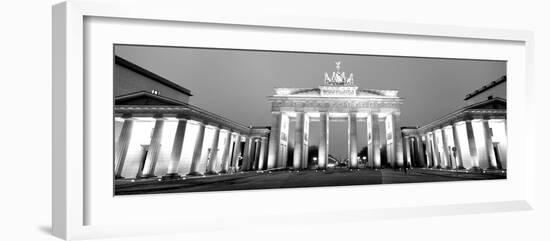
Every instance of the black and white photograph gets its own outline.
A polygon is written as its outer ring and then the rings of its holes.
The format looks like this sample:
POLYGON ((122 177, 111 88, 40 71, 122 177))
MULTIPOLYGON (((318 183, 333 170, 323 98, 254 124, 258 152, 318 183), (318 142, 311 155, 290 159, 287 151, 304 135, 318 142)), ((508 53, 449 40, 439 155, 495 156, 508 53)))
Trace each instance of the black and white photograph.
POLYGON ((114 183, 116 195, 316 187, 359 185, 506 179, 507 161, 506 102, 506 62, 502 61, 358 55, 331 53, 287 52, 278 51, 126 45, 114 45, 114 52, 114 183))

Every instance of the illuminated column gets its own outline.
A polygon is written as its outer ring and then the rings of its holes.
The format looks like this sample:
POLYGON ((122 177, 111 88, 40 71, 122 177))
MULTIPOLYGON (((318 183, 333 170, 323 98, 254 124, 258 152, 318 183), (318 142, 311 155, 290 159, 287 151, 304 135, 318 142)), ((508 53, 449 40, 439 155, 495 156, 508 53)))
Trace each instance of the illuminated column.
POLYGON ((429 167, 434 167, 436 166, 435 161, 436 163, 434 151, 434 146, 431 132, 428 132, 426 135, 426 145, 428 148, 428 158, 430 159, 430 163, 429 167))
POLYGON ((303 152, 302 159, 302 167, 303 169, 307 169, 309 168, 308 164, 309 156, 308 158, 309 152, 308 154, 309 148, 309 124, 310 120, 309 119, 309 115, 306 113, 304 116, 304 128, 303 143, 302 154, 303 152))
POLYGON ((407 163, 409 163, 412 167, 412 161, 411 146, 411 142, 410 137, 406 136, 403 138, 404 146, 405 144, 404 149, 406 160, 403 161, 407 163))
POLYGON ((240 170, 245 171, 247 171, 249 167, 251 156, 250 157, 251 152, 251 148, 252 142, 251 144, 252 138, 248 136, 246 137, 245 138, 245 144, 242 157, 243 162, 241 167, 240 170))
POLYGON ((279 156, 280 151, 279 149, 280 145, 281 131, 282 113, 280 112, 273 112, 272 115, 272 122, 270 134, 269 145, 268 152, 269 150, 267 165, 267 169, 271 169, 277 167, 277 164, 282 157, 279 156))
POLYGON ((117 142, 115 146, 115 179, 124 178, 121 176, 129 145, 131 138, 134 121, 129 116, 123 116, 124 120, 120 135, 117 142))
POLYGON ((402 167, 404 163, 403 160, 403 147, 401 130, 400 125, 400 112, 392 112, 391 116, 392 126, 392 137, 393 141, 392 143, 393 147, 393 151, 392 156, 393 154, 393 160, 398 167, 402 167))
POLYGON ((373 137, 372 130, 372 117, 371 113, 368 113, 367 120, 367 152, 368 166, 372 168, 374 167, 373 152, 373 140, 372 135, 373 137))
POLYGON ((280 139, 281 137, 279 144, 280 145, 279 158, 278 162, 277 167, 285 168, 287 167, 288 157, 288 149, 289 141, 288 137, 289 131, 289 117, 287 113, 283 113, 281 117, 281 127, 280 134, 281 132, 280 139))
POLYGON ((227 133, 225 139, 225 144, 223 149, 222 160, 221 168, 220 173, 226 173, 228 172, 228 168, 231 161, 231 152, 232 136, 231 131, 227 130, 227 133))
POLYGON ((296 115, 295 135, 294 140, 294 145, 293 168, 295 169, 299 169, 303 168, 303 148, 305 119, 305 113, 303 112, 297 112, 296 115))
POLYGON ((203 146, 205 130, 205 125, 202 123, 198 123, 199 127, 198 133, 197 134, 193 152, 192 159, 192 160, 189 173, 187 175, 191 176, 202 175, 198 170, 199 164, 201 160, 203 146))
POLYGON ((267 137, 261 137, 260 151, 259 155, 258 170, 263 170, 266 165, 265 161, 266 161, 267 141, 267 137))
POLYGON ((218 127, 214 127, 214 133, 212 142, 210 146, 210 156, 207 160, 206 174, 211 175, 217 174, 214 169, 215 169, 215 165, 217 161, 218 155, 218 146, 220 133, 220 129, 218 127))
POLYGON ((448 169, 451 169, 452 167, 452 159, 450 158, 449 151, 448 139, 448 135, 447 131, 445 127, 444 126, 441 130, 442 141, 444 160, 444 167, 448 169))
POLYGON ((327 112, 321 112, 320 115, 320 140, 318 154, 318 168, 322 169, 326 169, 328 161, 329 135, 329 116, 327 112))
MULTIPOLYGON (((380 122, 379 119, 380 118, 378 113, 371 113, 370 117, 371 121, 372 129, 372 136, 371 134, 372 142, 373 164, 374 168, 380 168, 381 166, 381 140, 380 142, 381 134, 381 123, 385 122, 380 122)), ((384 123, 384 128, 385 128, 385 124, 384 123)))
POLYGON ((497 169, 497 166, 496 159, 493 148, 492 135, 491 129, 489 125, 489 120, 485 119, 483 121, 484 141, 484 146, 486 150, 487 156, 488 169, 497 169))
POLYGON ((444 155, 443 140, 443 131, 442 129, 438 129, 434 131, 435 137, 436 148, 439 159, 437 160, 439 161, 438 166, 440 168, 445 168, 447 164, 446 163, 447 159, 445 153, 444 155))
POLYGON ((424 167, 427 166, 426 157, 426 156, 423 143, 422 136, 416 136, 417 141, 416 142, 418 152, 418 156, 420 165, 420 167, 424 167))
POLYGON ((470 155, 470 160, 472 168, 473 169, 478 169, 479 167, 479 163, 476 144, 472 122, 471 120, 467 120, 466 122, 465 120, 466 128, 466 132, 468 140, 468 147, 470 155))
POLYGON ((260 138, 256 138, 255 143, 254 158, 254 162, 252 166, 252 170, 259 170, 260 164, 260 159, 261 151, 260 153, 261 143, 262 143, 260 138))
POLYGON ((170 158, 167 169, 167 174, 162 178, 176 178, 181 176, 178 173, 178 167, 182 151, 183 144, 186 130, 187 120, 182 118, 179 118, 173 143, 170 158))
POLYGON ((459 169, 464 169, 462 158, 462 153, 460 143, 460 139, 456 125, 458 125, 456 123, 452 124, 453 139, 455 147, 456 157, 455 156, 457 164, 456 168, 459 169))
POLYGON ((441 163, 439 151, 437 139, 436 132, 434 131, 431 132, 432 150, 433 158, 434 160, 433 167, 437 168, 441 168, 441 163))
POLYGON ((382 167, 382 159, 384 155, 386 161, 383 165, 387 165, 390 160, 389 160, 387 152, 387 145, 386 124, 386 117, 382 117, 378 114, 378 126, 379 124, 378 132, 375 132, 375 136, 378 136, 380 145, 379 143, 380 161, 382 167))
POLYGON ((239 167, 239 158, 241 155, 241 136, 238 132, 236 137, 233 160, 233 166, 235 171, 237 171, 239 167))
POLYGON ((159 153, 161 145, 162 134, 164 125, 164 120, 159 117, 155 117, 156 120, 149 146, 146 159, 145 160, 143 168, 141 173, 140 178, 154 177, 154 173, 159 153))
POLYGON ((350 168, 354 169, 358 168, 357 151, 357 113, 355 112, 351 112, 348 116, 348 145, 349 151, 348 153, 350 162, 349 165, 350 168))
POLYGON ((250 146, 248 154, 249 158, 248 163, 247 161, 247 166, 245 167, 247 171, 253 169, 254 161, 255 163, 256 153, 256 145, 255 147, 256 142, 256 138, 250 137, 250 146))
POLYGON ((426 141, 427 153, 426 151, 427 156, 427 160, 428 164, 427 167, 434 167, 435 159, 434 161, 433 154, 433 147, 430 135, 428 134, 430 133, 426 133, 425 138, 426 136, 426 141))

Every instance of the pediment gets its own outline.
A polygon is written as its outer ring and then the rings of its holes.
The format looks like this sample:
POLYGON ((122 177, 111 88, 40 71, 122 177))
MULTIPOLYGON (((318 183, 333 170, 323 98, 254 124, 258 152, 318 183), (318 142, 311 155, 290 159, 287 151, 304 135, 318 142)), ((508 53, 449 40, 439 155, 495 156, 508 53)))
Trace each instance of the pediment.
POLYGON ((115 105, 149 105, 170 106, 174 106, 185 105, 182 102, 158 95, 143 91, 140 92, 136 92, 115 97, 115 105))
POLYGON ((466 107, 466 109, 472 110, 473 109, 506 109, 507 105, 506 100, 501 98, 497 98, 499 97, 483 101, 466 107))

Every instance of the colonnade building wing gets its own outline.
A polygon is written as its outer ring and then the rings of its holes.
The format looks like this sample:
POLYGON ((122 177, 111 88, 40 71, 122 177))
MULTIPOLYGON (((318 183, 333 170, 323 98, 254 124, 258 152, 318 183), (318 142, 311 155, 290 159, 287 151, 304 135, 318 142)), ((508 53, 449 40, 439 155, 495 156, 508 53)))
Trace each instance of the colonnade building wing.
POLYGON ((220 173, 232 173, 239 171, 261 170, 266 168, 267 141, 270 131, 269 127, 259 127, 247 126, 189 104, 153 93, 141 91, 116 97, 114 110, 116 119, 121 118, 119 133, 115 146, 115 168, 114 173, 115 179, 132 178, 154 178, 162 176, 163 179, 171 179, 178 178, 183 174, 190 176, 213 175, 220 173), (134 123, 149 122, 151 118, 155 118, 150 137, 142 138, 140 143, 134 142, 133 149, 130 147, 135 134, 134 123), (194 121, 197 128, 193 136, 186 135, 188 120, 194 121), (184 143, 186 138, 191 139, 195 142, 184 151, 184 143), (167 122, 178 123, 173 130, 166 130, 165 126, 167 122), (211 139, 206 138, 207 126, 214 127, 208 135, 211 139), (162 146, 167 134, 171 144, 162 146), (188 165, 184 170, 180 170, 180 162, 188 165), (183 153, 190 154, 187 158, 182 158, 183 153), (162 168, 156 167, 159 162, 162 168))
POLYGON ((507 147, 506 114, 506 100, 498 97, 492 98, 467 106, 442 117, 421 127, 402 127, 402 132, 405 149, 405 158, 410 165, 418 167, 457 169, 494 169, 507 170, 507 147))

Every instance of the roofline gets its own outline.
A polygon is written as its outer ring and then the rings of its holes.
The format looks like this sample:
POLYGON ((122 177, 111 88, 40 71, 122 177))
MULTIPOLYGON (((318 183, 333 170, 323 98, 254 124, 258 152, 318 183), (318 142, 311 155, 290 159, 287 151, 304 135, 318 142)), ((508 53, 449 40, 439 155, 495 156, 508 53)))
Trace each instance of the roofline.
POLYGON ((141 91, 133 92, 117 96, 114 99, 115 101, 119 100, 123 100, 129 98, 141 95, 146 95, 161 99, 168 102, 172 102, 173 104, 180 105, 185 105, 186 103, 178 100, 167 97, 160 95, 156 95, 146 91, 141 91))
POLYGON ((268 128, 264 126, 260 127, 248 125, 229 119, 225 117, 206 110, 188 103, 181 102, 170 98, 158 95, 155 95, 145 91, 140 91, 122 95, 115 97, 115 100, 119 100, 128 98, 140 95, 147 95, 162 99, 168 101, 173 102, 180 105, 169 106, 171 105, 115 105, 114 108, 116 114, 119 110, 133 110, 142 109, 144 110, 149 109, 152 111, 156 111, 160 113, 164 110, 168 110, 179 111, 188 110, 192 112, 197 112, 206 117, 219 121, 224 122, 228 124, 233 126, 231 129, 243 131, 242 135, 243 134, 250 135, 253 130, 263 131, 270 130, 270 127, 268 128), (256 128, 262 128, 260 129, 254 129, 256 128))
POLYGON ((165 78, 148 70, 133 63, 119 56, 115 55, 115 64, 118 64, 134 71, 140 74, 156 81, 167 86, 175 89, 184 94, 189 96, 193 96, 191 93, 191 91, 165 78))
POLYGON ((499 78, 500 79, 495 80, 484 86, 466 95, 464 100, 468 100, 486 91, 487 90, 492 88, 504 82, 506 82, 508 76, 504 75, 499 78))
POLYGON ((418 127, 418 129, 422 129, 432 125, 452 116, 464 111, 468 110, 476 106, 482 105, 487 103, 491 101, 499 100, 504 102, 508 102, 504 99, 499 97, 495 97, 491 99, 489 99, 475 103, 459 109, 443 116, 435 120, 424 125, 418 127))

